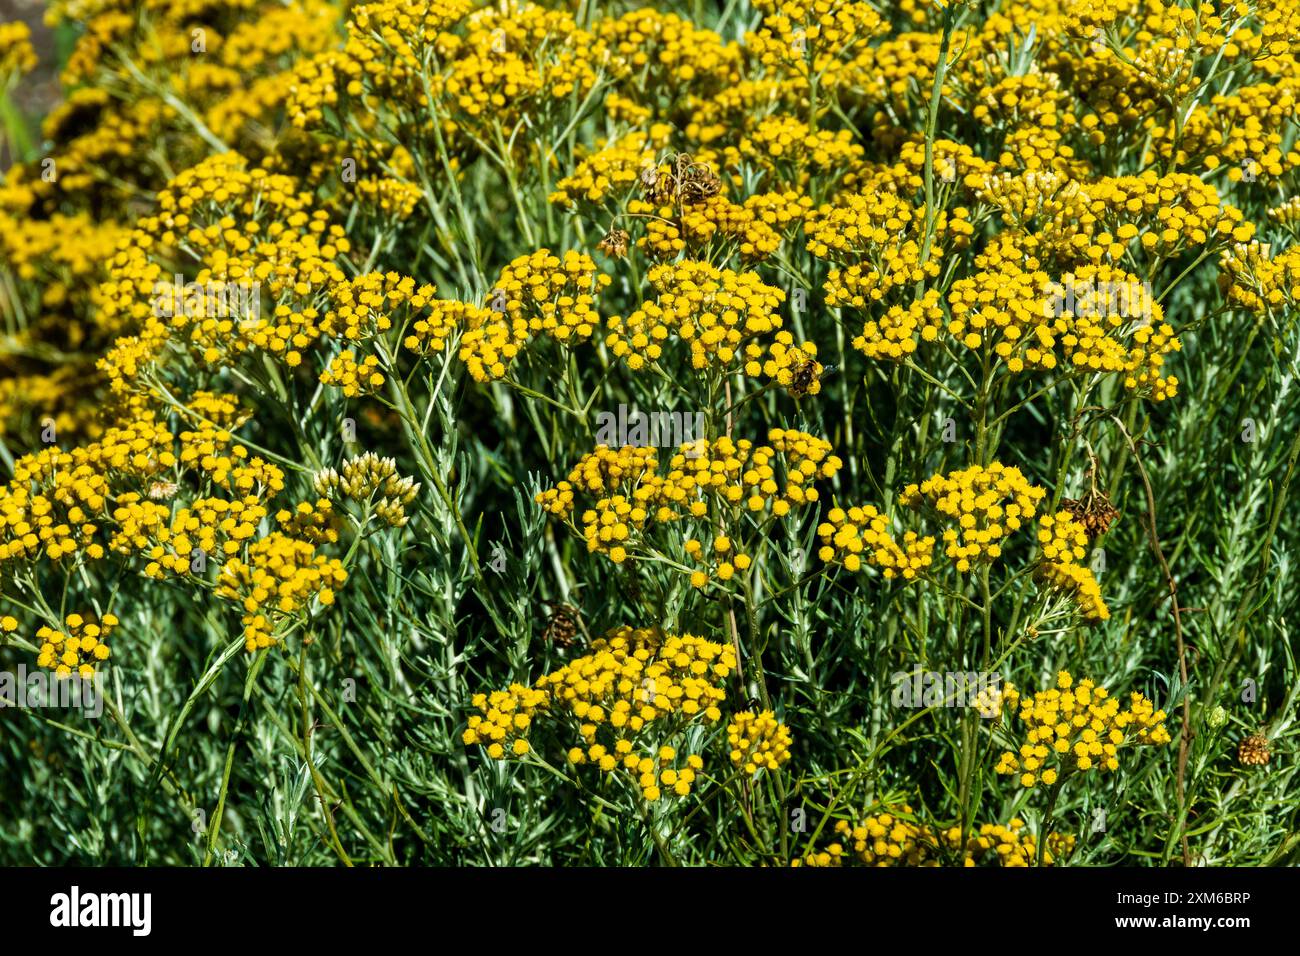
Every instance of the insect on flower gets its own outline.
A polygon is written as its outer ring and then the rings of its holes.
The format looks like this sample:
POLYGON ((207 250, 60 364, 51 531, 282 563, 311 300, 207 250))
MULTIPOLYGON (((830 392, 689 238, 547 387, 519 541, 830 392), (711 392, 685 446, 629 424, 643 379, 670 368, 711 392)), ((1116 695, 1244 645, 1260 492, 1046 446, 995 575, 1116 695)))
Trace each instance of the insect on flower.
POLYGON ((700 203, 720 193, 722 186, 721 180, 709 164, 695 161, 689 154, 683 152, 676 155, 668 165, 667 171, 660 167, 646 167, 641 179, 643 194, 648 201, 659 206, 672 204, 679 208, 700 203))

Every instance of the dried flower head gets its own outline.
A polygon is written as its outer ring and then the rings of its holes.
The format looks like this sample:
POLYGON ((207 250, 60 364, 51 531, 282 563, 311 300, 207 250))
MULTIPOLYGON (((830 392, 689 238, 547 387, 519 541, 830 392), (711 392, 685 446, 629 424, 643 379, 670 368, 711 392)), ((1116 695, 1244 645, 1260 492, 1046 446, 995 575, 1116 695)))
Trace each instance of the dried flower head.
POLYGON ((1271 756, 1269 740, 1264 734, 1256 733, 1246 737, 1240 742, 1237 755, 1239 763, 1244 766, 1263 766, 1269 763, 1271 756))
POLYGON ((602 239, 598 245, 598 249, 608 255, 615 258, 622 258, 626 256, 630 238, 627 231, 619 228, 611 228, 602 239))
POLYGON ((1091 487, 1083 496, 1077 499, 1067 498, 1061 500, 1061 507, 1083 526, 1089 541, 1093 541, 1107 531, 1119 514, 1107 494, 1091 487))
POLYGON ((549 611, 543 636, 544 640, 559 647, 566 648, 573 646, 580 624, 579 611, 571 605, 560 601, 548 600, 543 602, 549 611))

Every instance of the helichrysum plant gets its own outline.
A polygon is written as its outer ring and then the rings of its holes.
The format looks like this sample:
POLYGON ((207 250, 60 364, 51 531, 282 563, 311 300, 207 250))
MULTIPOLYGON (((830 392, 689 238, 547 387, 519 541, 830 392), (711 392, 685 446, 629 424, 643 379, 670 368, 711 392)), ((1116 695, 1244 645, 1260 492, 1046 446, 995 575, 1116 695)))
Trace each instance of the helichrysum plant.
POLYGON ((1300 13, 1294 3, 1095 0, 746 0, 724 5, 445 0, 267 0, 182 6, 163 0, 50 1, 43 22, 0 22, 0 687, 23 677, 99 689, 103 708, 51 714, 26 700, 0 708, 0 862, 11 864, 985 866, 1296 864, 1296 673, 1293 479, 1300 450, 1300 13))

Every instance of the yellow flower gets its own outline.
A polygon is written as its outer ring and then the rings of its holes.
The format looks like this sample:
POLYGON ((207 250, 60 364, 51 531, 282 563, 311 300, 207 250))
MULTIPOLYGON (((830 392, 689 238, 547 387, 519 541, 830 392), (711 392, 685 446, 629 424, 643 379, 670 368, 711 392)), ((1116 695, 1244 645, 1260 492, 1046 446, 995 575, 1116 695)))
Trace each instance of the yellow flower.
POLYGON ((789 760, 791 737, 789 729, 777 721, 772 711, 764 711, 757 714, 746 711, 735 714, 727 729, 727 738, 731 747, 730 758, 733 765, 751 775, 762 769, 775 770, 789 760))
POLYGON ((1121 710, 1120 703, 1103 688, 1086 679, 1076 682, 1067 670, 1057 674, 1056 688, 1036 693, 1032 698, 1021 699, 1018 693, 1006 692, 1003 700, 1018 712, 1018 718, 1025 727, 1027 743, 1021 747, 1019 753, 1003 752, 994 768, 996 773, 1006 775, 1021 773, 1022 786, 1054 785, 1069 772, 1086 772, 1096 767, 1112 772, 1118 769, 1117 749, 1122 745, 1165 745, 1172 739, 1164 724, 1166 715, 1141 694, 1133 692, 1128 709, 1121 710), (1036 776, 1029 768, 1049 759, 1054 761, 1036 776))

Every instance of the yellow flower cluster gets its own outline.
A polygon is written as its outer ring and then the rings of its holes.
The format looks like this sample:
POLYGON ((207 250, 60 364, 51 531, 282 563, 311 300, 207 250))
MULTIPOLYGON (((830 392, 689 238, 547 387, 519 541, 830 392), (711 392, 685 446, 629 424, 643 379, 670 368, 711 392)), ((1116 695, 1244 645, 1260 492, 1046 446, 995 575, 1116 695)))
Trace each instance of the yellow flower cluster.
POLYGON ((417 288, 413 279, 394 272, 383 273, 369 272, 332 287, 329 292, 331 307, 321 321, 321 331, 351 341, 364 341, 390 329, 394 323, 394 313, 399 313, 408 307, 413 313, 425 309, 431 304, 436 289, 428 283, 417 288))
POLYGON ((865 321, 861 334, 853 339, 852 346, 872 359, 898 361, 905 359, 916 351, 918 332, 921 339, 928 342, 936 340, 944 325, 944 314, 938 291, 931 289, 905 307, 901 305, 891 305, 882 317, 865 321))
POLYGON ((763 768, 774 772, 790 759, 790 746, 792 738, 788 727, 777 721, 772 711, 753 712, 746 711, 735 714, 727 727, 727 739, 730 749, 729 757, 733 766, 752 776, 763 768))
POLYGON ((542 249, 531 254, 517 257, 503 270, 489 298, 492 317, 479 313, 481 324, 466 330, 461 340, 460 356, 476 381, 485 382, 505 377, 509 366, 532 339, 543 335, 563 344, 584 341, 592 336, 601 321, 595 307, 595 296, 611 282, 610 278, 597 272, 594 261, 585 254, 569 250, 561 257, 542 249))
POLYGON ((399 221, 408 220, 423 200, 424 194, 418 185, 391 177, 368 177, 357 180, 356 187, 358 196, 366 207, 381 215, 399 221))
POLYGON ((432 94, 453 115, 455 123, 481 138, 491 138, 494 129, 509 128, 531 112, 545 114, 551 107, 564 104, 572 95, 580 100, 598 81, 597 67, 604 55, 591 33, 578 27, 570 13, 510 0, 498 8, 486 7, 476 10, 467 20, 467 33, 463 41, 445 34, 438 37, 437 44, 456 49, 449 73, 433 77, 432 94))
POLYGON ((367 355, 359 361, 356 353, 350 349, 345 349, 332 359, 328 367, 320 375, 320 383, 340 388, 347 397, 354 397, 376 393, 385 384, 385 377, 379 369, 379 358, 374 355, 367 355))
POLYGON ((309 542, 292 538, 280 532, 272 532, 248 546, 246 560, 234 557, 224 563, 218 580, 217 595, 238 603, 244 611, 243 620, 245 645, 248 651, 270 647, 278 641, 277 630, 282 623, 307 607, 314 597, 323 607, 333 604, 336 590, 346 581, 347 573, 340 561, 317 554, 315 546, 309 542))
MULTIPOLYGON (((1163 311, 1143 282, 1135 276, 1106 264, 1080 266, 1055 281, 1034 267, 1036 259, 1021 260, 1029 271, 1012 259, 1014 244, 988 250, 980 272, 955 282, 948 298, 951 315, 945 330, 967 349, 989 348, 1012 374, 1028 369, 1054 370, 1061 365, 1087 373, 1114 373, 1121 376, 1125 387, 1161 400, 1175 393, 1178 379, 1161 374, 1165 355, 1182 347, 1171 326, 1163 321, 1163 311)), ((934 337, 929 327, 924 327, 923 337, 934 337)))
POLYGON ((278 467, 268 464, 259 457, 250 459, 246 447, 235 445, 232 430, 220 426, 211 421, 201 421, 195 429, 182 431, 179 435, 180 445, 179 464, 205 473, 217 484, 228 490, 250 492, 261 487, 273 494, 284 488, 284 474, 278 467))
POLYGON ((1086 556, 1088 539, 1085 527, 1075 519, 1069 511, 1061 511, 1054 515, 1045 515, 1040 519, 1038 536, 1044 560, 1050 562, 1071 563, 1081 560, 1086 556))
MULTIPOLYGON (((843 820, 836 822, 835 833, 839 837, 824 849, 794 861, 795 866, 837 867, 847 865, 859 865, 879 867, 960 865, 970 867, 991 863, 1004 867, 1029 867, 1037 864, 1037 842, 1034 835, 1027 832, 1024 821, 1014 817, 1007 826, 984 823, 977 833, 970 833, 963 844, 961 826, 937 827, 917 822, 910 806, 903 805, 896 810, 870 815, 854 826, 843 820)), ((1076 841, 1073 836, 1052 832, 1044 849, 1042 864, 1051 865, 1072 853, 1076 841)))
POLYGON ((467 303, 455 300, 434 300, 428 304, 428 314, 414 320, 409 327, 409 332, 402 342, 409 351, 421 356, 429 356, 443 351, 448 341, 462 329, 476 329, 493 320, 494 314, 489 310, 467 303))
MULTIPOLYGON (((966 348, 978 349, 988 344, 1011 372, 1021 371, 1027 363, 1032 367, 1054 369, 1058 359, 1053 351, 1055 327, 1049 314, 1050 308, 1043 295, 1046 277, 1012 268, 1001 272, 984 271, 954 283, 949 299, 952 318, 947 324, 948 333, 966 348)), ((1054 324, 1065 325, 1063 319, 1054 324)))
POLYGON ((1173 396, 1178 386, 1177 377, 1161 375, 1164 356, 1182 347, 1171 326, 1163 321, 1163 310, 1136 276, 1104 265, 1084 266, 1063 277, 1061 286, 1049 286, 1053 302, 1061 289, 1074 300, 1074 306, 1055 330, 1064 355, 1073 366, 1088 371, 1116 371, 1122 375, 1125 388, 1150 394, 1157 401, 1173 396), (1131 344, 1127 347, 1112 334, 1124 329, 1131 344))
POLYGON ((482 713, 469 716, 467 728, 461 736, 465 746, 483 745, 489 757, 503 760, 507 755, 522 756, 530 752, 527 734, 537 713, 547 705, 550 696, 544 691, 513 682, 507 690, 475 695, 471 704, 482 713))
POLYGON ((657 205, 641 198, 628 203, 627 211, 634 221, 644 224, 645 234, 636 240, 637 247, 660 259, 672 259, 686 253, 697 259, 709 260, 734 252, 747 263, 767 258, 779 248, 782 237, 777 228, 789 227, 805 204, 787 199, 785 193, 751 195, 739 204, 720 194, 693 199, 688 195, 680 196, 680 206, 671 204, 657 205))
POLYGON ((162 426, 149 422, 141 425, 108 429, 100 440, 65 452, 53 447, 15 460, 12 483, 0 487, 0 562, 15 560, 34 561, 42 556, 54 562, 76 555, 85 560, 98 560, 106 554, 103 544, 97 540, 110 497, 116 490, 110 482, 126 484, 146 481, 177 464, 172 435, 162 426))
POLYGON ((973 466, 943 475, 938 473, 919 484, 909 484, 899 496, 901 505, 920 509, 924 504, 932 507, 940 517, 956 523, 957 528, 947 527, 942 532, 946 555, 953 560, 958 571, 967 573, 976 562, 996 560, 1001 554, 1001 541, 1033 518, 1046 491, 1029 483, 1018 468, 995 462, 986 467, 973 466))
POLYGON ((339 108, 341 92, 346 98, 360 98, 370 91, 392 102, 414 102, 424 89, 420 82, 421 59, 443 43, 443 32, 467 14, 473 5, 467 0, 440 0, 414 8, 394 0, 376 0, 353 7, 348 20, 348 38, 342 50, 328 49, 299 62, 291 80, 287 112, 295 126, 313 129, 323 118, 324 107, 339 108))
POLYGON ((188 505, 177 510, 168 523, 169 508, 157 502, 141 501, 136 493, 126 493, 119 498, 120 507, 113 513, 121 528, 110 542, 110 547, 118 553, 129 554, 133 549, 149 560, 143 571, 150 578, 163 579, 167 570, 179 576, 205 570, 208 557, 218 562, 236 554, 254 537, 267 509, 259 497, 249 496, 241 500, 229 500, 218 498, 195 498, 188 505), (202 564, 196 560, 198 551, 203 553, 202 564))
MULTIPOLYGON (((657 473, 659 463, 653 449, 626 446, 616 451, 603 446, 583 457, 564 482, 538 493, 535 500, 545 511, 568 523, 575 512, 577 491, 599 499, 581 514, 581 531, 589 551, 605 554, 617 564, 639 550, 652 548, 651 535, 657 527, 692 519, 714 529, 723 518, 730 519, 741 505, 753 515, 770 508, 774 517, 783 518, 794 507, 818 501, 819 494, 812 482, 833 476, 843 464, 825 440, 797 430, 771 429, 766 446, 724 437, 711 442, 702 438, 686 444, 669 460, 666 474, 657 473)), ((694 562, 706 564, 723 581, 748 568, 753 558, 726 534, 710 535, 711 547, 707 550, 698 538, 686 537, 681 547, 694 562)), ((703 588, 712 577, 706 569, 691 572, 692 585, 703 588)))
POLYGON ((681 495, 670 495, 674 500, 683 501, 697 490, 718 495, 733 506, 743 501, 748 511, 757 513, 770 506, 776 517, 784 517, 791 507, 816 502, 819 496, 812 482, 833 477, 843 465, 826 440, 798 430, 774 428, 766 436, 770 445, 754 446, 747 440, 718 439, 706 449, 695 448, 697 455, 679 454, 670 462, 669 480, 680 482, 681 495), (779 455, 784 464, 784 485, 780 484, 773 461, 779 455))
MULTIPOLYGON (((780 205, 767 194, 757 194, 738 204, 720 195, 683 210, 679 221, 680 231, 686 243, 693 249, 707 248, 716 237, 720 237, 719 249, 709 249, 710 254, 699 258, 714 258, 731 242, 737 255, 747 264, 767 258, 778 249, 782 238, 769 222, 774 205, 780 205)), ((663 223, 659 220, 650 220, 647 226, 648 241, 655 249, 662 250, 664 244, 656 244, 654 232, 663 223)), ((673 251, 680 251, 682 245, 674 238, 670 244, 673 251)), ((671 235, 673 227, 666 227, 671 235)))
POLYGON ((654 475, 658 467, 657 453, 654 448, 625 446, 615 449, 599 445, 594 451, 583 456, 568 476, 567 481, 562 481, 557 487, 540 493, 536 500, 549 512, 567 520, 572 511, 574 487, 588 495, 602 495, 626 485, 635 487, 645 475, 654 475))
POLYGON ((689 343, 693 367, 700 370, 713 366, 729 367, 747 339, 779 329, 783 321, 777 311, 785 297, 784 292, 760 281, 756 274, 719 269, 704 262, 688 260, 654 267, 648 279, 658 293, 656 300, 643 302, 639 309, 627 317, 610 317, 606 345, 634 371, 658 360, 670 335, 689 343))
POLYGON ((739 151, 740 157, 759 168, 773 172, 781 184, 805 188, 813 176, 822 177, 823 183, 832 182, 835 176, 858 166, 864 161, 865 153, 863 147, 854 142, 850 131, 813 130, 800 118, 781 115, 764 118, 741 140, 739 151))
POLYGON ((796 347, 792 335, 787 331, 783 330, 778 332, 767 350, 768 357, 763 361, 763 347, 757 343, 751 343, 744 348, 747 360, 745 367, 746 374, 755 377, 764 375, 796 398, 818 395, 821 390, 821 377, 826 368, 816 359, 817 351, 815 343, 805 341, 796 347))
POLYGON ((900 576, 910 582, 930 566, 935 539, 930 536, 921 537, 914 531, 906 531, 900 544, 889 532, 889 519, 869 504, 861 507, 833 508, 826 514, 826 520, 816 529, 822 544, 818 556, 825 562, 839 561, 848 571, 855 572, 861 569, 863 561, 880 568, 884 577, 890 579, 900 576))
POLYGON ((1069 672, 1060 671, 1055 689, 1037 692, 1031 699, 1023 699, 1009 684, 1004 690, 1004 701, 1015 712, 1025 727, 1025 742, 1016 753, 1004 751, 994 770, 1003 775, 1019 775, 1019 783, 1026 788, 1057 785, 1067 774, 1095 769, 1115 772, 1119 767, 1118 750, 1131 745, 1165 745, 1172 739, 1164 724, 1166 714, 1140 693, 1132 692, 1129 707, 1121 711, 1119 701, 1089 680, 1080 680, 1076 686, 1069 672))
MULTIPOLYGON (((337 8, 322 0, 247 0, 198 10, 191 4, 146 4, 137 9, 114 3, 65 3, 54 0, 46 13, 47 23, 75 30, 60 79, 69 96, 47 119, 41 137, 57 144, 58 178, 44 178, 40 160, 14 166, 14 184, 36 195, 41 204, 70 205, 96 210, 96 216, 131 216, 126 203, 154 193, 171 170, 186 168, 203 157, 211 144, 195 134, 196 129, 236 150, 266 152, 290 82, 293 59, 322 49, 333 43, 337 8), (175 110, 168 101, 185 105, 175 110)), ((35 63, 23 23, 5 23, 0 41, 0 88, 16 78, 9 70, 26 70, 35 63)))
POLYGON ((0 24, 0 90, 7 86, 16 75, 29 72, 36 67, 38 61, 30 40, 30 31, 26 23, 16 21, 0 24))
POLYGON ((185 404, 192 417, 200 419, 208 427, 223 429, 237 428, 251 417, 251 412, 239 404, 239 399, 233 395, 217 392, 205 392, 201 389, 190 396, 185 404))
POLYGON ((593 645, 592 653, 539 680, 537 687, 548 687, 555 703, 579 722, 578 732, 587 749, 568 752, 570 762, 579 763, 584 758, 610 774, 620 765, 635 777, 645 799, 655 801, 666 786, 679 796, 686 796, 702 762, 698 756, 688 757, 686 767, 668 767, 655 773, 655 762, 662 768, 677 755, 675 748, 661 745, 653 761, 636 753, 637 745, 646 746, 642 735, 666 739, 695 719, 707 724, 721 720, 722 683, 736 665, 732 648, 688 635, 678 636, 623 627, 593 645))
POLYGON ((83 679, 94 677, 96 665, 108 659, 111 652, 106 642, 108 636, 118 623, 116 615, 105 614, 96 622, 74 612, 65 618, 65 628, 55 629, 43 625, 37 632, 36 636, 40 644, 37 665, 54 670, 57 677, 62 678, 75 675, 83 679))
POLYGON ((858 78, 856 53, 874 38, 889 32, 888 24, 870 3, 847 0, 756 0, 754 5, 764 14, 759 31, 745 35, 746 45, 765 67, 779 70, 797 83, 798 89, 806 88, 813 78, 829 87, 853 84, 858 78))
POLYGON ((1023 252, 1044 257, 1056 256, 1071 262, 1088 243, 1087 227, 1096 219, 1089 196, 1077 180, 1055 170, 1031 170, 1023 173, 1005 173, 989 176, 979 194, 981 199, 997 208, 1005 224, 1008 238, 1019 239, 1023 252))
POLYGON ((703 768, 703 759, 697 754, 688 754, 684 760, 677 760, 677 749, 667 745, 659 747, 657 753, 647 756, 638 756, 633 750, 630 741, 623 739, 616 741, 612 752, 601 743, 591 744, 585 751, 579 747, 572 748, 566 756, 575 766, 589 761, 599 767, 602 772, 611 773, 621 764, 630 774, 634 774, 642 796, 648 802, 653 802, 668 794, 683 797, 690 795, 698 771, 703 768))
POLYGON ((939 276, 942 248, 938 240, 947 239, 954 250, 965 245, 974 231, 965 206, 938 212, 935 218, 935 241, 923 260, 922 251, 925 228, 925 210, 888 191, 849 194, 810 213, 805 223, 808 252, 844 266, 830 270, 825 286, 827 306, 866 308, 900 287, 939 276))
POLYGON ((655 145, 665 137, 666 130, 652 130, 650 135, 634 131, 612 141, 580 161, 572 173, 558 181, 549 201, 558 205, 574 207, 584 204, 599 205, 610 199, 629 194, 646 170, 655 166, 655 145))
POLYGON ((215 155, 176 176, 158 196, 158 215, 142 219, 108 262, 108 279, 97 288, 96 300, 107 326, 139 329, 135 334, 122 336, 97 364, 118 394, 149 393, 145 380, 168 355, 169 345, 188 352, 196 362, 208 365, 234 364, 245 354, 257 350, 296 367, 323 332, 320 306, 328 289, 345 286, 346 278, 336 260, 351 249, 340 225, 330 223, 326 211, 312 208, 313 197, 300 191, 297 179, 250 168, 245 158, 230 152, 215 155), (202 264, 192 283, 163 272, 169 249, 181 243, 202 264), (261 305, 268 297, 276 306, 263 310, 261 305))
POLYGON ((1054 515, 1045 515, 1040 519, 1038 535, 1042 553, 1042 561, 1038 569, 1039 576, 1048 586, 1062 590, 1071 595, 1086 620, 1101 621, 1109 619, 1110 613, 1102 597, 1099 585, 1090 568, 1081 563, 1087 554, 1088 535, 1085 527, 1069 511, 1061 511, 1054 515))
POLYGON ((992 126, 1005 124, 1014 127, 1030 125, 1052 128, 1071 125, 1075 119, 1074 115, 1063 108, 1067 98, 1060 90, 1060 78, 1054 73, 1031 72, 1025 75, 1012 75, 1003 77, 981 91, 980 101, 972 112, 972 116, 983 123, 992 126))
POLYGON ((672 765, 678 749, 665 744, 651 744, 681 734, 691 722, 717 723, 722 717, 719 707, 726 695, 721 686, 736 664, 733 648, 688 635, 672 635, 655 628, 642 629, 623 626, 594 641, 589 652, 537 680, 532 688, 515 683, 508 690, 474 696, 471 704, 480 712, 471 716, 461 739, 466 746, 481 745, 493 760, 530 752, 529 735, 546 716, 549 723, 572 722, 582 746, 570 746, 566 755, 572 765, 590 763, 606 774, 624 769, 637 784, 646 800, 657 800, 666 791, 686 797, 702 761, 696 754, 688 756, 683 765, 672 765), (649 747, 653 757, 637 753, 649 747))
POLYGON ((1250 240, 1254 235, 1254 224, 1246 220, 1241 210, 1222 201, 1217 190, 1198 176, 1187 173, 1175 173, 1159 176, 1151 169, 1137 176, 1104 177, 1087 184, 1086 191, 1091 211, 1104 231, 1090 236, 1082 252, 1095 263, 1104 254, 1117 261, 1128 243, 1137 242, 1145 252, 1165 258, 1173 258, 1189 249, 1250 240))
POLYGON ((1300 245, 1292 245, 1272 256, 1270 246, 1253 242, 1246 244, 1237 244, 1225 250, 1220 259, 1219 285, 1229 303, 1260 315, 1285 314, 1300 303, 1300 245))
MULTIPOLYGON (((753 194, 744 200, 743 206, 754 218, 756 224, 761 224, 782 238, 788 238, 805 219, 814 207, 813 199, 805 194, 795 190, 785 190, 753 194)), ((742 255, 746 254, 743 246, 741 250, 742 255)))
MULTIPOLYGON (((705 544, 694 538, 687 539, 682 546, 686 554, 693 562, 712 568, 714 575, 721 581, 728 581, 739 571, 743 572, 749 568, 752 563, 752 557, 736 548, 731 538, 725 535, 718 535, 712 539, 710 547, 706 549, 705 544)), ((707 570, 694 570, 691 575, 691 584, 699 589, 705 587, 711 577, 707 570)))
MULTIPOLYGON (((935 188, 961 190, 962 197, 971 200, 976 199, 988 178, 996 173, 997 164, 982 158, 967 144, 936 138, 932 151, 935 188)), ((877 171, 864 179, 864 185, 873 183, 900 193, 924 190, 925 146, 923 137, 913 136, 900 144, 898 163, 877 171)))
POLYGON ((84 212, 74 215, 53 214, 47 219, 34 219, 29 215, 11 214, 0 207, 0 249, 16 276, 26 282, 41 283, 41 304, 48 309, 68 310, 81 321, 96 323, 99 317, 86 311, 94 308, 94 287, 103 277, 102 267, 130 231, 114 223, 97 222, 84 212))
POLYGON ((1283 153, 1285 127, 1296 106, 1295 82, 1289 78, 1279 83, 1260 83, 1242 86, 1231 92, 1213 95, 1208 106, 1198 106, 1186 117, 1180 137, 1173 124, 1160 126, 1153 130, 1153 152, 1184 167, 1198 161, 1209 169, 1226 168, 1228 180, 1234 182, 1275 179, 1300 163, 1300 154, 1292 148, 1283 153))
MULTIPOLYGON (((145 409, 138 424, 107 428, 100 438, 65 452, 53 447, 14 462, 14 481, 0 488, 0 562, 36 560, 90 562, 112 553, 140 560, 144 578, 163 579, 173 575, 205 576, 209 561, 219 568, 217 593, 240 601, 245 613, 245 636, 250 647, 267 645, 279 620, 300 610, 313 595, 327 605, 346 575, 340 562, 315 553, 315 544, 338 542, 319 506, 299 506, 294 517, 283 509, 279 522, 285 530, 257 538, 268 513, 267 500, 285 488, 284 472, 235 444, 231 429, 248 418, 232 395, 198 391, 178 411, 201 422, 174 436, 145 409)), ((86 629, 69 617, 69 633, 52 632, 47 642, 70 668, 69 652, 106 655, 103 639, 113 622, 107 617, 86 629)))
POLYGON ((314 502, 303 501, 294 506, 293 510, 281 509, 275 515, 276 522, 286 535, 316 544, 326 543, 333 544, 339 541, 339 520, 331 502, 323 497, 314 502))
POLYGON ((691 106, 701 105, 736 79, 742 52, 735 44, 726 44, 715 31, 703 29, 673 13, 646 7, 631 10, 616 18, 602 19, 592 28, 611 55, 611 65, 621 79, 619 99, 626 97, 634 112, 645 110, 647 116, 661 98, 688 113, 691 106))

